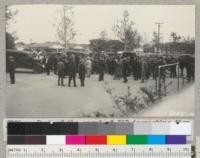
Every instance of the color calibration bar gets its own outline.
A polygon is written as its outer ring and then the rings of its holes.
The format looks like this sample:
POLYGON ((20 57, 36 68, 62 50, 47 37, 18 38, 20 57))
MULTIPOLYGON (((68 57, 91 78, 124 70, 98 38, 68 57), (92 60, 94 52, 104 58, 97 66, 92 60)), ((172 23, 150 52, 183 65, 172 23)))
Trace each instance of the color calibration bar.
POLYGON ((7 125, 7 135, 111 135, 109 134, 116 135, 124 134, 127 135, 192 135, 192 123, 189 121, 175 122, 177 121, 167 122, 154 122, 148 121, 150 122, 144 121, 145 122, 140 121, 142 122, 106 122, 52 122, 54 123, 46 122, 8 122, 7 125))
POLYGON ((145 146, 137 145, 129 145, 131 146, 123 145, 110 145, 106 147, 103 145, 99 145, 95 146, 91 145, 83 145, 77 146, 71 145, 67 146, 57 145, 53 146, 49 145, 23 145, 25 146, 17 145, 7 145, 6 150, 6 154, 7 158, 124 158, 122 157, 129 158, 191 158, 192 153, 191 152, 191 145, 185 144, 187 145, 143 145, 145 146))
POLYGON ((48 135, 46 136, 8 136, 7 140, 7 144, 10 145, 62 145, 112 145, 124 145, 145 144, 143 145, 152 144, 159 144, 157 145, 164 144, 187 144, 187 137, 184 135, 85 135, 87 136, 81 135, 68 135, 64 136, 60 135, 48 135))

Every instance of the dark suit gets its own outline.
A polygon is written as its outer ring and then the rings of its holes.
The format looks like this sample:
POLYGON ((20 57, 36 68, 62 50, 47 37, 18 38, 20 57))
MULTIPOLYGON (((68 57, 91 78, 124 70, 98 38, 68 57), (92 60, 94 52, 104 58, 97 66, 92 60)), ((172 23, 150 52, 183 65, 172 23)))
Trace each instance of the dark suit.
POLYGON ((126 59, 123 59, 122 68, 122 73, 125 84, 128 80, 127 78, 128 74, 128 64, 126 59))
POLYGON ((101 60, 100 59, 98 68, 99 70, 99 81, 103 81, 104 79, 104 78, 105 64, 103 60, 101 60))
POLYGON ((86 68, 83 62, 82 61, 79 65, 78 69, 80 81, 81 82, 81 86, 84 86, 85 76, 86 72, 86 68))
POLYGON ((62 87, 64 85, 63 81, 65 74, 65 67, 64 62, 60 61, 57 63, 57 67, 58 79, 58 85, 60 85, 60 80, 61 82, 62 87))
POLYGON ((15 61, 13 58, 9 59, 8 68, 8 69, 10 76, 10 80, 11 84, 15 84, 15 61))
POLYGON ((75 61, 72 60, 74 59, 71 59, 68 64, 68 73, 69 77, 68 86, 72 85, 71 84, 71 80, 73 79, 74 86, 76 87, 76 70, 77 70, 75 61))

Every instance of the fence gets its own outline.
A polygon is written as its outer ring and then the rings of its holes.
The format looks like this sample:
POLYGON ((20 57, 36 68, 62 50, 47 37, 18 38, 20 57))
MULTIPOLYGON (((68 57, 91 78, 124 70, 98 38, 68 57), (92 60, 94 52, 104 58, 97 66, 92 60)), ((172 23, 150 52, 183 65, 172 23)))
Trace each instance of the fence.
POLYGON ((161 91, 162 85, 161 80, 163 80, 164 89, 164 93, 166 96, 166 90, 165 79, 165 75, 164 77, 162 73, 161 75, 162 70, 167 68, 169 67, 176 66, 177 74, 176 76, 177 80, 177 91, 179 91, 180 85, 180 78, 179 67, 179 63, 171 63, 173 64, 160 65, 158 68, 158 87, 156 82, 156 92, 158 92, 159 99, 160 98, 162 97, 161 92, 162 94, 162 89, 161 91))

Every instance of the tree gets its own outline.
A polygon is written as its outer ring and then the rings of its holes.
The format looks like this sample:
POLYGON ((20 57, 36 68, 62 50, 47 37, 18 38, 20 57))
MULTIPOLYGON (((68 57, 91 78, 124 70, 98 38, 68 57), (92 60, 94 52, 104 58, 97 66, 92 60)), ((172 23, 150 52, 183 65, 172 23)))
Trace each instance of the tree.
POLYGON ((139 48, 141 45, 142 37, 141 36, 137 36, 136 39, 136 48, 139 48))
POLYGON ((100 39, 105 40, 107 40, 107 35, 108 37, 106 30, 102 30, 104 31, 101 31, 99 35, 100 35, 100 39))
POLYGON ((159 48, 158 43, 158 35, 154 30, 153 35, 152 41, 154 46, 156 46, 157 50, 156 50, 158 53, 158 46, 159 48))
POLYGON ((155 46, 158 42, 158 36, 156 32, 154 30, 153 35, 152 42, 153 42, 155 46))
POLYGON ((74 39, 76 35, 76 31, 74 30, 73 13, 73 8, 70 6, 64 5, 64 7, 63 5, 59 11, 59 15, 58 20, 56 25, 57 29, 57 34, 58 40, 61 46, 63 46, 65 48, 69 48, 70 42, 72 42, 74 39))
POLYGON ((173 43, 179 42, 181 40, 181 36, 178 36, 177 33, 173 32, 172 32, 170 36, 171 36, 173 43))
POLYGON ((14 49, 15 47, 15 39, 10 33, 6 32, 6 49, 14 49))
POLYGON ((11 10, 7 5, 5 9, 6 23, 6 27, 9 27, 9 24, 14 21, 14 17, 18 12, 18 10, 11 10))
POLYGON ((172 39, 172 48, 171 48, 175 54, 176 50, 177 52, 178 42, 180 42, 181 38, 181 36, 178 36, 177 33, 173 32, 172 32, 170 36, 172 39))
POLYGON ((133 29, 134 23, 133 21, 130 21, 129 17, 129 13, 126 9, 123 14, 123 18, 121 20, 117 20, 117 23, 113 26, 113 30, 117 37, 124 43, 124 48, 125 46, 124 50, 132 50, 138 46, 141 41, 141 38, 138 37, 140 36, 136 29, 133 29))
POLYGON ((14 32, 10 32, 8 31, 10 26, 14 21, 14 18, 15 16, 18 12, 18 10, 12 10, 8 7, 6 6, 5 12, 6 20, 6 49, 11 49, 15 48, 15 42, 17 39, 17 37, 14 32))

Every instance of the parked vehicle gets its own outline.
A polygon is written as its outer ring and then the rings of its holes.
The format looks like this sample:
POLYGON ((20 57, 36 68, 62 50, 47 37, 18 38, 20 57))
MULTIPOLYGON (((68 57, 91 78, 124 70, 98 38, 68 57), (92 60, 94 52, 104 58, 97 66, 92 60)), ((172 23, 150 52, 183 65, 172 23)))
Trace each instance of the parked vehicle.
POLYGON ((22 68, 26 70, 31 69, 33 70, 33 73, 42 73, 43 71, 42 64, 39 62, 33 59, 31 55, 30 56, 29 52, 25 51, 21 51, 13 49, 7 49, 6 52, 6 69, 7 71, 9 56, 12 56, 14 58, 16 65, 16 72, 18 68, 22 68))

